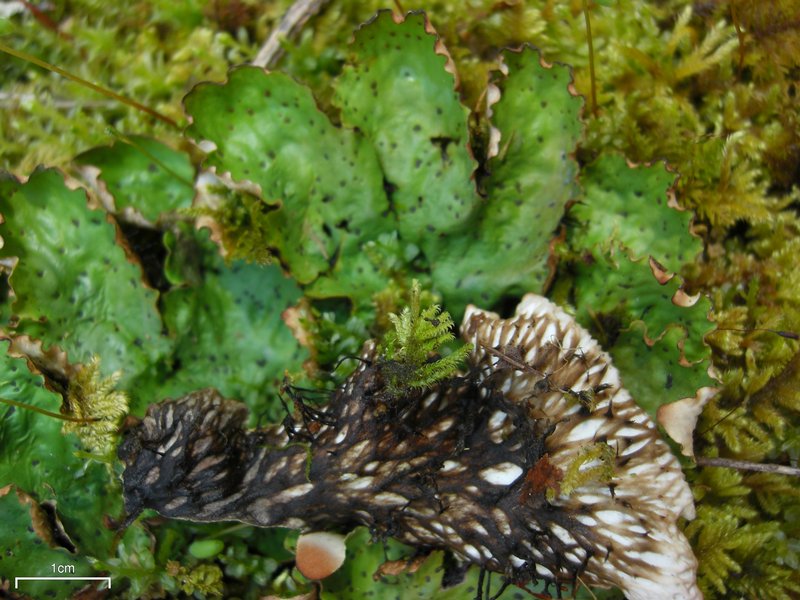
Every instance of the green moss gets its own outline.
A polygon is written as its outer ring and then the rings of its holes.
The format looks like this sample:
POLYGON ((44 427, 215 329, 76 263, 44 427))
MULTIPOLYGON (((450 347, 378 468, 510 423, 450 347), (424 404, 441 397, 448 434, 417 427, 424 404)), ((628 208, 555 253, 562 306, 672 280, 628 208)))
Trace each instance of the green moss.
MULTIPOLYGON (((176 3, 153 0, 130 2, 112 8, 96 0, 80 0, 76 2, 58 3, 43 9, 56 28, 51 30, 26 9, 0 21, 4 44, 38 57, 91 81, 141 102, 176 120, 183 120, 181 99, 197 82, 211 80, 223 80, 229 65, 242 62, 255 54, 256 42, 276 21, 290 2, 284 0, 256 10, 245 1, 238 16, 226 20, 222 9, 233 2, 207 2, 200 0, 176 3)), ((113 141, 107 130, 109 123, 125 134, 151 135, 168 142, 178 140, 179 133, 145 115, 116 103, 65 79, 13 59, 6 59, 0 72, 0 83, 7 94, 0 116, 0 128, 4 133, 0 148, 0 164, 20 175, 27 175, 39 164, 60 166, 85 149, 113 141)))
MULTIPOLYGON (((355 47, 345 45, 356 26, 392 2, 334 0, 285 46, 287 53, 277 67, 311 87, 320 111, 309 100, 301 113, 320 120, 334 140, 362 136, 370 143, 352 142, 360 171, 338 159, 336 172, 364 177, 362 195, 349 195, 330 214, 294 189, 310 180, 284 164, 281 185, 261 163, 210 161, 236 176, 266 185, 263 199, 227 199, 222 212, 209 214, 222 224, 230 257, 275 261, 291 272, 315 299, 350 297, 355 311, 332 302, 309 305, 311 353, 322 364, 334 364, 339 354, 356 353, 362 340, 386 328, 388 314, 400 310, 409 278, 439 292, 453 315, 470 300, 488 307, 509 296, 553 283, 552 294, 575 309, 611 351, 629 387, 650 407, 686 394, 705 381, 709 357, 720 377, 722 390, 700 415, 695 446, 700 454, 795 464, 800 457, 800 401, 796 360, 800 327, 800 272, 796 267, 800 222, 797 216, 800 120, 796 106, 799 33, 796 3, 729 0, 715 3, 620 1, 588 3, 593 35, 598 104, 564 140, 546 140, 568 152, 566 158, 520 143, 515 120, 536 98, 511 107, 515 73, 546 72, 532 51, 504 55, 510 76, 491 75, 504 92, 490 121, 510 135, 485 172, 489 121, 486 117, 486 80, 501 61, 499 48, 533 42, 545 60, 571 64, 575 90, 589 98, 591 86, 582 0, 509 3, 440 0, 424 3, 430 20, 444 40, 457 67, 461 102, 473 111, 468 119, 456 102, 442 56, 413 65, 434 78, 449 108, 439 136, 431 102, 413 105, 412 85, 402 89, 408 102, 352 101, 369 82, 379 85, 382 98, 398 57, 377 47, 363 30, 355 47), (454 190, 472 189, 463 176, 473 165, 462 144, 445 170, 457 186, 414 172, 416 161, 444 160, 423 143, 425 135, 465 140, 468 124, 479 192, 497 200, 517 193, 501 186, 537 161, 553 159, 565 168, 546 167, 563 178, 556 205, 540 223, 537 205, 498 205, 471 213, 466 242, 413 236, 425 219, 410 216, 412 193, 433 190, 453 207, 454 190), (622 173, 622 188, 642 170, 604 169, 613 151, 639 164, 665 159, 680 176, 673 187, 677 203, 693 212, 690 238, 688 213, 642 211, 634 215, 646 229, 631 237, 633 221, 622 218, 634 199, 619 186, 609 195, 601 188, 622 173), (568 233, 558 272, 541 251, 561 224, 568 233), (357 66, 344 71, 351 90, 333 84, 353 53, 387 75, 372 80, 357 66), (677 288, 708 295, 690 310, 669 302, 677 288), (650 254, 677 277, 663 287, 655 283, 647 264, 650 254), (400 125, 385 128, 389 117, 410 119, 421 118, 419 134, 400 125), (527 235, 536 242, 498 259, 509 239, 521 243, 527 235), (399 211, 380 224, 395 186, 399 211), (704 316, 711 305, 719 328, 712 333, 704 316), (414 139, 399 153, 390 153, 392 141, 414 139), (564 202, 583 199, 563 220, 564 202), (472 222, 494 220, 481 234, 472 222), (359 234, 351 226, 361 218, 366 223, 359 234), (638 293, 612 293, 633 284, 638 293), (536 235, 524 230, 536 221, 536 235)), ((227 68, 251 57, 288 2, 253 9, 251 2, 134 2, 109 13, 101 2, 82 0, 57 6, 50 14, 60 32, 49 30, 26 11, 0 23, 5 42, 131 96, 180 121, 180 99, 197 81, 224 81, 227 68)), ((798 593, 800 517, 796 508, 798 481, 779 476, 744 475, 716 468, 689 472, 699 505, 698 517, 687 530, 700 560, 701 582, 707 597, 782 597, 798 593)), ((42 70, 7 59, 0 72, 6 106, 0 113, 0 157, 18 175, 28 175, 37 163, 64 164, 79 151, 112 141, 105 128, 110 124, 125 135, 148 134, 179 148, 179 133, 42 70)), ((218 302, 204 303, 206 289, 209 298, 227 297, 226 272, 176 252, 173 269, 172 322, 204 327, 218 302)), ((178 325, 147 349, 160 357, 155 364, 125 337, 127 318, 121 317, 120 329, 91 344, 100 348, 119 337, 126 372, 144 371, 141 405, 160 392, 161 380, 179 381, 182 361, 170 361, 172 344, 192 346, 178 325)), ((56 330, 21 310, 19 330, 71 348, 67 330, 56 330)), ((61 308, 35 299, 42 288, 16 289, 18 308, 38 305, 51 320, 61 308)), ((461 220, 425 201, 426 215, 445 229, 461 220)), ((418 59, 433 38, 426 34, 403 50, 418 59)), ((668 185, 667 174, 654 168, 648 190, 668 185)), ((35 258, 18 264, 18 281, 35 272, 35 258)), ((5 199, 16 195, 19 185, 8 181, 1 185, 5 199)), ((244 69, 231 77, 279 78, 244 69)), ((556 115, 542 112, 540 127, 557 124, 556 115)), ((70 269, 52 271, 63 289, 70 269)), ((577 113, 579 99, 558 100, 577 113)), ((567 70, 556 66, 553 71, 568 85, 567 70)), ((51 195, 60 201, 77 193, 64 190, 51 195)), ((311 163, 317 168, 316 143, 309 148, 311 163)), ((248 149, 247 128, 235 132, 248 149)), ((113 370, 120 366, 105 355, 103 363, 113 370)), ((4 232, 6 247, 21 248, 4 232)), ((386 15, 376 26, 392 30, 386 15)), ((241 566, 254 549, 242 549, 241 566)), ((143 288, 150 309, 155 295, 143 288)), ((4 322, 16 310, 5 305, 4 322)), ((233 394, 249 388, 236 382, 233 394)))
POLYGON ((394 327, 385 337, 382 352, 387 362, 384 368, 388 376, 389 393, 395 396, 399 396, 411 389, 422 390, 454 374, 471 350, 471 345, 462 346, 446 356, 432 359, 432 355, 439 353, 443 346, 454 339, 452 318, 437 305, 430 305, 423 308, 421 304, 421 291, 419 282, 414 281, 411 288, 409 305, 399 314, 390 314, 389 319, 394 327))

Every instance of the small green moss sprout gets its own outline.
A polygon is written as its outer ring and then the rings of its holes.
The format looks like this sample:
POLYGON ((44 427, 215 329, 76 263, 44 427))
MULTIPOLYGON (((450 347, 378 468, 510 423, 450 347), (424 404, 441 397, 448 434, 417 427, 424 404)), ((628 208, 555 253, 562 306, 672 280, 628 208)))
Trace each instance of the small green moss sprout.
POLYGON ((437 355, 443 346, 454 340, 452 317, 438 305, 433 304, 423 308, 421 304, 421 288, 418 280, 413 280, 409 303, 399 314, 390 314, 389 318, 394 328, 385 335, 383 355, 387 361, 389 380, 389 391, 396 396, 406 389, 425 389, 453 374, 472 349, 470 345, 461 346, 445 357, 430 358, 437 355))
POLYGON ((554 501, 557 495, 569 496, 574 490, 590 482, 610 482, 614 475, 612 464, 614 458, 613 449, 606 443, 598 442, 583 449, 567 468, 558 486, 558 495, 556 489, 551 487, 546 490, 546 497, 549 502, 554 501))
POLYGON ((231 189, 223 185, 212 185, 205 189, 206 196, 213 200, 211 204, 196 206, 183 212, 192 217, 207 217, 219 225, 219 242, 228 261, 241 259, 263 265, 267 265, 273 263, 273 255, 263 241, 268 238, 269 228, 266 219, 267 212, 262 201, 245 191, 231 189))
POLYGON ((215 565, 201 564, 195 567, 191 570, 175 561, 167 561, 167 574, 178 581, 181 591, 190 596, 196 593, 214 597, 222 597, 223 593, 222 572, 220 568, 215 565))

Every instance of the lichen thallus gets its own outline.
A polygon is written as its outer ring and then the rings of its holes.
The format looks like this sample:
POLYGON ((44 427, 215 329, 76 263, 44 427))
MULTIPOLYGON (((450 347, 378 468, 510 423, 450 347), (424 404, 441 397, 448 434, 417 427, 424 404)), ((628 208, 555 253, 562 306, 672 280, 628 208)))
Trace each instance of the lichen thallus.
POLYGON ((379 536, 391 536, 422 549, 446 549, 465 562, 502 575, 505 585, 542 580, 560 596, 564 584, 622 588, 628 598, 698 598, 695 557, 676 523, 680 516, 692 518, 695 506, 679 465, 649 419, 620 384, 619 375, 597 343, 562 310, 540 296, 527 295, 509 320, 469 306, 462 327, 462 337, 471 344, 467 368, 426 387, 399 388, 388 380, 399 371, 373 341, 365 345, 359 365, 324 408, 312 408, 296 395, 294 417, 272 428, 245 431, 246 407, 209 389, 151 406, 143 420, 128 430, 118 452, 126 467, 123 476, 126 509, 133 518, 146 507, 166 516, 197 521, 235 520, 263 527, 282 526, 311 531, 343 530, 364 524, 379 536))

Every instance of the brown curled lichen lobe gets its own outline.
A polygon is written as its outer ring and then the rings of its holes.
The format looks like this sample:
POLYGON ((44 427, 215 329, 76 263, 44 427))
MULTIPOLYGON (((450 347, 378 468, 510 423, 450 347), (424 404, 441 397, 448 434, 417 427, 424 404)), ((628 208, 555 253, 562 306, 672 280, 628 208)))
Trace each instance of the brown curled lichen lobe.
POLYGON ((412 389, 401 395, 386 386, 394 367, 368 343, 357 369, 324 406, 315 405, 298 390, 289 389, 295 408, 280 427, 245 431, 246 408, 209 389, 152 406, 141 423, 129 430, 119 453, 126 466, 123 476, 126 507, 130 512, 152 507, 165 516, 200 521, 235 520, 259 526, 283 526, 307 530, 344 530, 364 524, 378 536, 390 536, 420 548, 449 550, 468 562, 499 573, 517 584, 541 579, 550 584, 575 583, 578 578, 591 585, 621 587, 633 600, 667 589, 671 597, 697 598, 695 558, 675 523, 680 513, 691 517, 692 500, 678 464, 650 420, 625 391, 607 355, 568 315, 544 299, 529 295, 510 320, 470 307, 461 332, 472 347, 468 369, 424 390, 412 389), (581 402, 581 394, 592 391, 592 402, 581 402))

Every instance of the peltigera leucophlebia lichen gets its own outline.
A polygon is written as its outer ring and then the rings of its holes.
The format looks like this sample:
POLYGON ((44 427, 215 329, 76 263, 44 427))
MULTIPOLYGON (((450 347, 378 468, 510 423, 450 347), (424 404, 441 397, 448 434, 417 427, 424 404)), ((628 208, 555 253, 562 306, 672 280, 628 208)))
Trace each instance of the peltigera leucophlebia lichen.
POLYGON ((679 465, 648 416, 625 391, 608 356, 570 316, 544 298, 528 294, 510 319, 469 307, 462 326, 462 336, 473 345, 468 370, 431 388, 396 397, 386 387, 387 365, 371 342, 365 347, 360 365, 324 408, 311 410, 272 429, 245 431, 246 407, 209 389, 151 406, 142 422, 128 431, 119 453, 126 467, 123 477, 126 507, 131 515, 152 507, 164 516, 199 521, 237 520, 259 526, 283 526, 313 531, 364 525, 417 547, 448 549, 466 561, 504 575, 507 581, 519 584, 541 579, 559 586, 581 581, 589 585, 620 587, 629 599, 701 598, 695 583, 696 560, 677 524, 678 516, 693 517, 693 501, 679 465))

